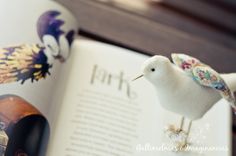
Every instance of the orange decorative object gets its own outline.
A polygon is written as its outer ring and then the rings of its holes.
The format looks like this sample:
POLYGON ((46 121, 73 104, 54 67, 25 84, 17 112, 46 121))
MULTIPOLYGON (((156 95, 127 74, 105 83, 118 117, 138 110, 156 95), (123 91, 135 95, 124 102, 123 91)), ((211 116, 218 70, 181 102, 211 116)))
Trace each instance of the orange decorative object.
POLYGON ((47 119, 31 104, 20 97, 15 95, 2 95, 0 98, 0 121, 2 124, 2 131, 6 134, 2 140, 7 140, 7 142, 6 150, 5 146, 0 154, 3 154, 5 156, 18 156, 23 154, 25 155, 32 156, 30 155, 44 156, 45 154, 49 136, 49 125, 47 119))

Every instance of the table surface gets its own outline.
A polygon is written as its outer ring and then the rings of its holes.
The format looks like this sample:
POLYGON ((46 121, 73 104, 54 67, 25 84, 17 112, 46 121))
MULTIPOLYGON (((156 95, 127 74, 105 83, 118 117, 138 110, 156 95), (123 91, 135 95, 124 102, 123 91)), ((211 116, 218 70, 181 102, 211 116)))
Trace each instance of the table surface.
MULTIPOLYGON (((124 0, 57 0, 71 10, 75 14, 78 19, 80 26, 79 34, 86 37, 112 44, 150 55, 159 54, 170 57, 170 54, 174 52, 183 52, 196 57, 208 64, 220 72, 236 72, 236 0, 177 0, 134 0, 130 1, 124 0)), ((236 134, 236 118, 233 117, 232 133, 236 134)), ((233 136, 234 147, 233 155, 236 155, 236 135, 233 136)))

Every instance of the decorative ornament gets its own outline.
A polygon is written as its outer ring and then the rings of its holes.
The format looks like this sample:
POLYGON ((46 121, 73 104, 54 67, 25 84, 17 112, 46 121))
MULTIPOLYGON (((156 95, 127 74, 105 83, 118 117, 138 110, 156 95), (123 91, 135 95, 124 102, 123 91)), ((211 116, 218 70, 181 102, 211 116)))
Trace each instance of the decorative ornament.
POLYGON ((161 103, 162 107, 170 111, 178 114, 182 116, 180 126, 176 126, 172 125, 168 126, 165 132, 175 145, 177 149, 185 149, 188 145, 188 137, 191 129, 192 121, 202 118, 206 112, 211 109, 213 105, 217 102, 223 97, 235 110, 236 106, 236 101, 233 92, 236 92, 236 73, 226 74, 221 74, 217 72, 209 66, 203 63, 197 59, 187 55, 183 54, 172 54, 173 65, 167 57, 157 55, 152 57, 144 62, 142 68, 142 74, 133 80, 144 77, 155 87, 160 104, 161 103), (190 119, 189 125, 187 130, 182 129, 186 118, 190 119))

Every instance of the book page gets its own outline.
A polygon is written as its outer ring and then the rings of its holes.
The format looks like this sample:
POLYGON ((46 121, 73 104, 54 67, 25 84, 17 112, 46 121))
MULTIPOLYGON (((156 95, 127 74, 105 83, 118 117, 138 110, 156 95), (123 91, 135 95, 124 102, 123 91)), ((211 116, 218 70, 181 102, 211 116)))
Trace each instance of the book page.
MULTIPOLYGON (((3 80, 3 77, 0 81, 1 85, 0 94, 15 94, 21 96, 35 105, 44 115, 48 115, 48 110, 54 86, 57 81, 61 66, 60 60, 51 58, 46 54, 45 44, 50 44, 56 49, 61 48, 54 45, 54 41, 47 41, 42 38, 51 35, 57 38, 61 35, 66 35, 71 30, 77 31, 78 25, 75 19, 67 9, 52 1, 45 0, 37 2, 33 0, 27 0, 23 2, 16 0, 11 0, 9 1, 0 1, 0 17, 1 21, 0 32, 0 55, 1 60, 8 55, 15 53, 8 59, 16 62, 13 65, 17 67, 17 71, 24 73, 24 70, 30 69, 30 65, 35 65, 37 62, 40 66, 45 64, 42 74, 45 74, 45 79, 41 77, 38 81, 32 75, 28 74, 21 77, 13 74, 13 76, 9 76, 3 80), (63 22, 60 25, 56 26, 56 24, 53 26, 48 23, 57 23, 63 22), (37 57, 42 57, 37 61, 33 59, 37 57), (39 55, 33 55, 33 51, 39 55), (37 52, 41 50, 43 54, 37 52), (61 33, 62 30, 65 33, 61 33), (16 64, 18 60, 19 64, 16 64), (33 83, 31 82, 33 78, 33 83), (48 67, 45 65, 48 64, 48 67)), ((13 62, 1 61, 1 64, 5 63, 6 66, 11 64, 13 62)), ((33 74, 37 74, 35 71, 29 71, 33 74)), ((8 72, 15 72, 9 69, 8 72)), ((2 64, 1 70, 4 68, 2 64)), ((1 73, 3 75, 2 70, 1 73)))
POLYGON ((0 18, 1 22, 0 29, 0 113, 0 155, 37 155, 39 156, 44 155, 49 137, 51 120, 49 114, 53 93, 58 80, 61 66, 69 56, 70 47, 77 33, 78 27, 77 22, 71 13, 62 6, 53 1, 45 0, 36 1, 32 0, 23 0, 25 1, 11 0, 8 1, 0 0, 0 18))
MULTIPOLYGON (((143 78, 133 82, 130 80, 140 73, 140 65, 149 57, 125 49, 93 41, 77 40, 73 48, 73 52, 70 61, 71 65, 68 74, 68 80, 61 82, 66 84, 64 90, 64 94, 59 97, 61 104, 48 151, 48 156, 76 156, 80 155, 87 156, 136 156, 140 155, 159 156, 171 156, 177 154, 168 149, 168 140, 163 131, 165 126, 169 124, 179 124, 180 116, 174 114, 163 110, 159 103, 154 89, 150 83, 143 78)), ((217 106, 212 109, 204 118, 198 121, 194 122, 193 135, 197 136, 199 127, 203 132, 198 141, 202 141, 204 145, 226 146, 230 148, 230 121, 229 108, 222 100, 217 106), (220 118, 215 115, 220 112, 226 115, 220 118), (216 121, 222 121, 217 125, 216 121), (207 126, 210 130, 204 130, 207 126), (219 133, 225 136, 221 137, 219 133), (202 139, 207 136, 207 139, 202 139)), ((230 150, 224 151, 208 152, 207 155, 222 156, 230 156, 230 150)), ((189 154, 192 155, 201 155, 199 151, 189 154)))

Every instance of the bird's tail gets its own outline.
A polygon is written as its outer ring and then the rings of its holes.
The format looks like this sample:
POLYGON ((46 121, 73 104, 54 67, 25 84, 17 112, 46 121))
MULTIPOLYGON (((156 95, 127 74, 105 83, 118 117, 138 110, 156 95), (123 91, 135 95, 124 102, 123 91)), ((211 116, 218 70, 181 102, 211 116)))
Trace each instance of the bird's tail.
MULTIPOLYGON (((235 98, 236 94, 236 73, 231 73, 229 74, 221 74, 222 78, 223 78, 230 89, 234 97, 235 100, 236 96, 235 98)), ((236 101, 234 100, 233 102, 233 100, 230 102, 233 108, 234 112, 235 115, 236 113, 236 101)))
POLYGON ((236 73, 231 73, 229 74, 221 74, 222 78, 224 79, 226 83, 229 87, 232 92, 236 92, 236 73))

